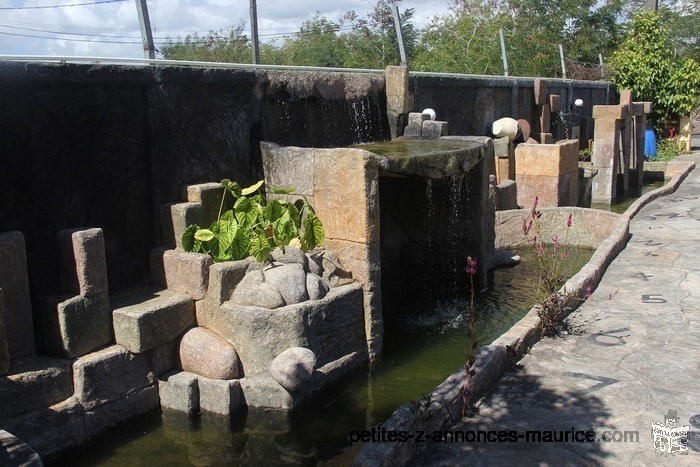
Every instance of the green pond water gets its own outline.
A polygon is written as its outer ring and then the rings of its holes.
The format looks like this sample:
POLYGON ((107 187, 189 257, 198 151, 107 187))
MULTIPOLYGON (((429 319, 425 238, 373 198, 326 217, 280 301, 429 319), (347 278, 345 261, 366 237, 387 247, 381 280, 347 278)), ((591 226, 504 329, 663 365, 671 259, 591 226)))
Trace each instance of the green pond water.
POLYGON ((605 210, 620 214, 624 213, 639 197, 664 185, 664 180, 659 180, 647 181, 645 180, 642 186, 641 192, 639 196, 632 196, 617 202, 610 205, 600 204, 596 204, 591 207, 598 209, 605 210))
MULTIPOLYGON (((401 319, 387 324, 385 331, 385 349, 382 358, 370 367, 355 373, 326 391, 298 414, 290 416, 275 412, 251 411, 231 419, 209 416, 191 419, 184 415, 168 413, 149 415, 112 430, 91 442, 87 447, 45 465, 52 466, 149 466, 228 465, 346 465, 351 463, 360 446, 349 446, 348 435, 351 430, 361 430, 383 422, 403 403, 421 398, 463 365, 467 326, 469 319, 469 298, 467 292, 457 299, 425 305, 402 311, 401 319)), ((523 262, 514 268, 495 271, 493 290, 476 294, 476 307, 480 344, 488 344, 505 331, 528 311, 534 302, 530 280, 534 257, 531 249, 516 250, 523 262)), ((569 259, 564 262, 564 275, 573 276, 590 258, 593 250, 571 248, 569 259)))

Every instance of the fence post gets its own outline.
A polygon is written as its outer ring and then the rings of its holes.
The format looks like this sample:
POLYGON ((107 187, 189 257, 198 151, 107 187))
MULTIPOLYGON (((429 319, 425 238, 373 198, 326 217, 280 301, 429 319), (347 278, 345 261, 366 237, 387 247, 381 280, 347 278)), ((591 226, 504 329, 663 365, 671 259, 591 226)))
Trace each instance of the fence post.
POLYGON ((508 63, 507 58, 505 42, 504 35, 502 27, 499 31, 500 41, 504 71, 504 76, 508 77, 509 75, 508 63))

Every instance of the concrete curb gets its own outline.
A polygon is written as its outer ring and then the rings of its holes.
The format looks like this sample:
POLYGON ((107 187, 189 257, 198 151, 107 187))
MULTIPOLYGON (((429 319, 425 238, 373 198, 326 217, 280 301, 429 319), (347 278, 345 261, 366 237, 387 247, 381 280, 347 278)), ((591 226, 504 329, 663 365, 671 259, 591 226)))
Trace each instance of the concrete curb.
MULTIPOLYGON (((565 305, 565 311, 559 318, 564 318, 576 309, 586 294, 589 284, 592 290, 597 286, 610 263, 624 249, 629 238, 629 223, 642 207, 661 196, 673 193, 695 167, 695 162, 680 161, 675 163, 675 174, 667 184, 642 196, 629 207, 615 223, 609 236, 600 244, 587 264, 564 284, 560 290, 570 295, 565 305)), ((520 359, 541 337, 540 319, 537 313, 537 308, 533 307, 526 315, 492 343, 481 348, 476 358, 475 373, 471 380, 472 402, 479 399, 496 386, 504 373, 512 363, 520 359)), ((415 435, 419 431, 426 433, 447 429, 461 420, 463 405, 461 390, 467 371, 462 367, 434 389, 429 400, 413 404, 403 404, 382 426, 383 430, 404 431, 415 435)), ((375 442, 364 444, 352 465, 365 466, 404 465, 417 456, 425 445, 418 443, 375 442)))

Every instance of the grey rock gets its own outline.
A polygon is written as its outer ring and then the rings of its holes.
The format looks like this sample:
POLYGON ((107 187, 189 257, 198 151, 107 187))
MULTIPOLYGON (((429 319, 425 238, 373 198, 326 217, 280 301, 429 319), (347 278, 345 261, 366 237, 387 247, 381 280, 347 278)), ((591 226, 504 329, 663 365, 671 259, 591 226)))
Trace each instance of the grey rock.
POLYGON ((231 301, 237 304, 249 306, 257 306, 272 309, 287 305, 285 300, 279 290, 272 284, 265 281, 265 276, 262 270, 250 270, 243 278, 234 290, 231 296, 231 301))
POLYGON ((322 277, 328 282, 331 287, 336 287, 348 284, 353 282, 352 273, 345 269, 337 256, 331 250, 324 250, 322 254, 322 258, 323 272, 322 277))
POLYGON ((247 377, 240 380, 241 387, 246 404, 250 408, 292 410, 294 407, 294 397, 286 390, 269 374, 262 374, 251 377, 247 377))
POLYGON ((233 346, 213 332, 203 327, 197 327, 188 331, 182 338, 179 348, 180 363, 182 370, 190 372, 213 379, 227 380, 241 377, 242 373, 238 356, 233 346))
POLYGON ((322 250, 316 250, 311 253, 306 253, 308 260, 308 272, 322 277, 323 272, 322 257, 322 250))
POLYGON ((319 300, 325 297, 329 290, 330 290, 330 286, 326 280, 319 276, 314 274, 308 273, 306 276, 306 286, 308 295, 310 300, 319 300))
POLYGON ((287 305, 308 301, 309 297, 306 288, 306 273, 302 265, 298 264, 289 264, 271 263, 273 264, 264 270, 265 281, 276 287, 279 291, 284 299, 287 305))
POLYGON ((302 388, 305 383, 311 378, 316 366, 316 357, 313 351, 307 348, 299 347, 294 347, 285 350, 273 360, 270 369, 270 373, 280 385, 290 392, 294 392, 302 388))
POLYGON ((196 374, 184 371, 172 372, 163 376, 159 381, 159 395, 162 408, 186 413, 193 416, 199 412, 199 398, 198 377, 196 374))
POLYGON ((279 247, 274 249, 271 254, 274 261, 280 263, 294 263, 301 264, 304 268, 305 271, 309 272, 309 261, 305 253, 301 249, 291 246, 285 246, 283 251, 279 247))
POLYGON ((96 228, 89 229, 72 229, 59 232, 58 240, 61 264, 61 287, 63 291, 73 293, 77 295, 87 295, 108 292, 108 286, 104 236, 102 229, 96 228))
POLYGON ((513 252, 505 250, 495 249, 494 252, 493 263, 495 268, 506 268, 513 267, 519 264, 521 259, 519 255, 513 253, 513 252))
POLYGON ((131 392, 125 397, 85 410, 85 424, 86 436, 89 438, 96 436, 106 430, 137 416, 157 411, 160 403, 157 384, 153 384, 144 388, 131 392))

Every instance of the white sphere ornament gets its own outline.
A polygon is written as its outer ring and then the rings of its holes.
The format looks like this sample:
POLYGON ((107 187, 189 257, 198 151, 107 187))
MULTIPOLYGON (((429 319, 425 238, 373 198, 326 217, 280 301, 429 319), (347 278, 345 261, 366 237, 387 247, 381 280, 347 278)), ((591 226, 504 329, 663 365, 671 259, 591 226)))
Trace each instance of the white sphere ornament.
POLYGON ((429 120, 434 121, 436 118, 436 113, 433 109, 429 108, 425 108, 421 113, 424 115, 427 115, 429 120))
POLYGON ((580 99, 576 99, 574 103, 575 106, 580 108, 581 107, 583 106, 583 100, 579 98, 580 99))

